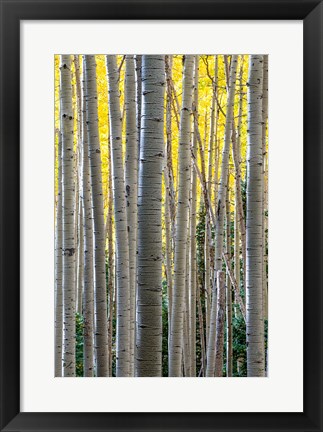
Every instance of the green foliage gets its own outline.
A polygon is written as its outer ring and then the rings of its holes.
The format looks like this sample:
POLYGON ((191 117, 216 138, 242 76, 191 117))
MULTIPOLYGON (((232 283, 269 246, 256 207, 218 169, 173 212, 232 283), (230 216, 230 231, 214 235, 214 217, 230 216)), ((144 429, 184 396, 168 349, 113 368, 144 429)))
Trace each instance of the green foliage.
MULTIPOLYGON (((116 317, 115 312, 113 307, 112 328, 112 359, 112 376, 115 377, 116 375, 116 317)), ((110 309, 109 300, 110 297, 109 292, 109 281, 110 275, 109 266, 108 255, 108 251, 106 251, 106 281, 107 303, 107 310, 108 320, 109 318, 109 307, 110 309)))
MULTIPOLYGON (((241 193, 243 205, 244 217, 246 221, 246 215, 247 201, 246 197, 247 189, 247 180, 243 180, 241 180, 241 193)), ((246 179, 247 179, 247 175, 246 174, 246 179)))
MULTIPOLYGON (((202 311, 204 322, 205 320, 205 297, 204 293, 205 279, 205 261, 204 257, 205 233, 205 220, 206 218, 205 207, 203 203, 201 203, 198 213, 197 217, 198 221, 196 228, 196 240, 197 262, 197 290, 200 290, 202 286, 203 288, 201 291, 201 301, 202 311)), ((198 375, 202 365, 201 338, 199 323, 198 312, 198 308, 197 306, 196 317, 196 324, 197 322, 196 331, 196 365, 197 373, 198 375)), ((204 339, 205 341, 205 332, 206 324, 207 323, 203 322, 204 339)))
POLYGON ((240 377, 247 377, 247 353, 246 348, 247 350, 246 343, 246 326, 243 317, 238 311, 236 316, 233 315, 232 319, 233 335, 233 376, 240 377), (238 361, 239 363, 239 371, 238 368, 238 361))
POLYGON ((76 376, 79 377, 83 377, 83 350, 84 342, 83 333, 84 323, 82 314, 76 313, 76 365, 76 376))

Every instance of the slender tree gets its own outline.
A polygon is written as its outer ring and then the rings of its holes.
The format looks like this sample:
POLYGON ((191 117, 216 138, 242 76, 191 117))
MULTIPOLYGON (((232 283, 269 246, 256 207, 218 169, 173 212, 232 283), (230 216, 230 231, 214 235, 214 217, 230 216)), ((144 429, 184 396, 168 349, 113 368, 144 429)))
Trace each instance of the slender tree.
POLYGON ((136 285, 137 227, 137 190, 138 168, 138 144, 136 118, 136 96, 135 67, 134 56, 127 54, 125 62, 126 62, 125 83, 125 104, 126 126, 126 148, 125 171, 127 210, 128 231, 129 243, 129 265, 130 299, 130 375, 134 376, 134 358, 135 336, 135 307, 136 285))
POLYGON ((173 178, 172 149, 172 56, 165 55, 165 62, 166 86, 166 150, 165 159, 164 178, 166 190, 165 197, 165 230, 166 252, 166 271, 167 287, 168 309, 168 341, 170 340, 171 322, 172 299, 173 293, 173 278, 172 263, 173 259, 172 250, 172 238, 174 235, 174 218, 175 212, 173 178))
POLYGON ((73 138, 74 134, 73 125, 72 90, 71 77, 71 57, 68 55, 62 55, 60 69, 60 83, 61 97, 60 114, 62 138, 62 172, 63 182, 62 187, 63 197, 62 201, 63 215, 63 245, 62 249, 63 255, 63 376, 71 377, 75 376, 75 249, 74 226, 74 200, 75 196, 74 192, 75 188, 74 173, 74 159, 73 138))
POLYGON ((82 122, 82 98, 79 56, 74 54, 75 84, 75 90, 77 114, 77 136, 76 159, 76 175, 75 202, 75 213, 76 245, 77 243, 76 252, 76 310, 81 316, 82 312, 83 280, 84 280, 83 273, 84 269, 83 262, 84 251, 83 232, 83 218, 82 195, 82 135, 83 131, 82 122))
POLYGON ((108 76, 109 90, 109 109, 110 137, 112 153, 113 186, 114 204, 114 211, 116 238, 116 273, 117 313, 116 358, 117 363, 116 368, 116 372, 117 376, 130 376, 130 307, 129 254, 128 227, 127 221, 124 173, 122 151, 122 133, 120 107, 119 74, 117 63, 117 59, 115 55, 107 55, 106 60, 108 76))
POLYGON ((112 183, 111 146, 109 146, 108 166, 109 172, 108 186, 109 200, 107 218, 107 222, 106 231, 108 239, 108 267, 109 271, 108 278, 109 311, 108 330, 109 361, 109 375, 112 376, 112 357, 113 335, 114 304, 115 293, 114 262, 114 256, 113 233, 113 225, 112 221, 113 215, 113 200, 112 183))
POLYGON ((217 289, 218 293, 217 300, 217 313, 216 332, 215 355, 215 370, 214 377, 223 377, 223 359, 224 337, 224 331, 225 309, 225 287, 224 272, 218 270, 216 279, 217 281, 217 289))
POLYGON ((263 166, 262 125, 263 56, 255 55, 251 55, 249 59, 248 98, 248 137, 247 160, 247 207, 246 230, 247 235, 246 296, 247 342, 247 372, 250 377, 264 376, 265 369, 264 358, 264 333, 263 310, 263 287, 262 282, 263 260, 263 166))
POLYGON ((94 265, 95 330, 95 345, 96 367, 96 373, 98 377, 105 377, 109 375, 108 354, 107 325, 107 304, 106 281, 105 250, 105 233, 101 165, 101 152, 99 136, 98 123, 97 89, 96 74, 96 61, 94 55, 86 55, 84 63, 85 77, 87 120, 88 148, 91 178, 92 205, 93 219, 94 265))
POLYGON ((267 185, 266 178, 267 172, 266 168, 267 164, 267 151, 266 147, 267 135, 268 107, 268 55, 263 55, 263 86, 262 109, 263 118, 262 123, 262 137, 263 159, 264 194, 263 195, 263 309, 263 313, 264 319, 268 319, 268 307, 267 268, 266 232, 267 228, 267 218, 266 214, 267 208, 267 185))
POLYGON ((94 289, 93 266, 93 227, 92 204, 91 184, 90 177, 89 154, 86 111, 86 70, 85 57, 83 57, 82 103, 83 112, 82 121, 83 131, 82 136, 83 140, 82 151, 82 192, 83 222, 84 252, 83 258, 84 262, 83 282, 84 286, 83 295, 83 314, 84 324, 83 328, 84 346, 84 360, 83 362, 84 376, 88 377, 92 377, 94 373, 94 345, 93 341, 94 319, 94 289))
MULTIPOLYGON (((192 376, 196 377, 196 318, 197 296, 197 273, 196 250, 196 217, 197 195, 197 181, 195 168, 192 166, 191 181, 191 202, 190 225, 190 258, 189 265, 190 277, 189 281, 190 287, 190 296, 191 294, 190 305, 191 309, 190 314, 191 320, 190 324, 191 330, 191 366, 192 376)), ((195 56, 194 79, 194 91, 193 108, 196 112, 196 116, 198 117, 198 92, 199 70, 199 56, 195 56)), ((197 137, 195 131, 193 134, 193 151, 195 155, 197 151, 197 137)))
POLYGON ((62 343, 63 315, 63 303, 62 282, 63 274, 62 235, 62 139, 60 131, 58 131, 58 146, 57 159, 58 181, 58 189, 56 209, 56 221, 55 244, 55 377, 62 377, 62 343))
MULTIPOLYGON (((227 273, 226 282, 226 372, 228 378, 232 376, 233 361, 232 363, 233 351, 233 346, 232 323, 232 292, 230 276, 227 273)), ((229 187, 227 192, 226 209, 226 253, 228 260, 229 265, 231 271, 231 218, 230 189, 229 187)), ((229 172, 228 181, 228 185, 230 185, 230 174, 229 172)))
MULTIPOLYGON (((240 87, 238 121, 236 140, 234 133, 232 143, 233 151, 233 157, 235 169, 235 196, 234 219, 234 260, 235 276, 238 291, 240 292, 240 274, 241 270, 240 261, 240 238, 242 242, 243 276, 245 277, 246 253, 246 242, 245 221, 242 198, 241 185, 241 146, 242 126, 243 104, 243 89, 242 85, 243 69, 243 60, 242 58, 240 69, 239 85, 240 87)), ((239 310, 235 307, 235 314, 239 310)))
POLYGON ((141 114, 141 105, 142 83, 141 73, 142 61, 142 55, 135 55, 135 61, 136 83, 136 118, 137 130, 138 150, 138 154, 139 156, 140 142, 140 136, 141 114))
POLYGON ((183 329, 183 316, 185 280, 186 255, 187 241, 187 230, 189 203, 190 163, 190 144, 191 126, 190 115, 192 108, 193 80, 194 66, 194 56, 189 55, 184 58, 183 87, 179 149, 178 153, 179 167, 178 192, 178 205, 176 219, 176 235, 175 258, 174 281, 174 290, 173 295, 170 348, 169 359, 169 376, 175 377, 181 375, 182 355, 183 329))

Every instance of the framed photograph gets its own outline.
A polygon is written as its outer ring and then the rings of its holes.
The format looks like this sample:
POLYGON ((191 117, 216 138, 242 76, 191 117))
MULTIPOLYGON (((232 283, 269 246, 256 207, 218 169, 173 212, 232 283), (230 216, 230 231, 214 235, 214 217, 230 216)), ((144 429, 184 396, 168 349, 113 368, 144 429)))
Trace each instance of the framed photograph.
POLYGON ((199 1, 30 1, 0 0, 1 6, 1 280, 1 368, 0 431, 64 431, 199 430, 322 431, 322 137, 323 3, 317 0, 199 1))

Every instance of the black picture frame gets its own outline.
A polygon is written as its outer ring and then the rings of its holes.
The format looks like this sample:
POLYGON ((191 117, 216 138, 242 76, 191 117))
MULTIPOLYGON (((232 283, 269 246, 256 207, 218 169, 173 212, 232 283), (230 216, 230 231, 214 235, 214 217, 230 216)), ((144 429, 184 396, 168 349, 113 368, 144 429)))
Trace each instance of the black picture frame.
MULTIPOLYGON (((323 53, 323 3, 316 0, 161 0, 118 0, 113 1, 65 0, 0 0, 1 10, 1 113, 0 173, 1 185, 0 208, 0 295, 1 323, 0 404, 1 410, 0 431, 148 431, 248 431, 323 431, 322 332, 322 189, 323 87, 322 83, 323 53), (20 88, 20 20, 93 19, 236 19, 285 20, 294 19, 303 20, 304 29, 304 268, 304 413, 252 413, 252 405, 247 413, 20 413, 20 406, 20 231, 20 88)), ((282 68, 292 66, 287 54, 286 63, 282 68)))

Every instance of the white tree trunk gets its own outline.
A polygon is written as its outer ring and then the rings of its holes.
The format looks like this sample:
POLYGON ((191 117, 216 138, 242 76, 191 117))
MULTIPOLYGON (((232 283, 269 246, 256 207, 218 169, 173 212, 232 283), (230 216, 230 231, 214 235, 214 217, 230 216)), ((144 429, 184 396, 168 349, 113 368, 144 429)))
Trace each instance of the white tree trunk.
MULTIPOLYGON (((190 313, 190 304, 189 281, 190 275, 189 268, 190 246, 191 241, 190 236, 190 223, 188 223, 188 227, 186 255, 185 283, 184 300, 184 320, 183 343, 183 349, 184 371, 185 377, 191 376, 191 362, 190 355, 191 351, 190 344, 190 324, 191 320, 190 313)), ((188 221, 190 221, 190 209, 189 212, 189 216, 188 221)))
POLYGON ((218 293, 217 298, 217 313, 216 330, 215 357, 215 370, 214 377, 223 377, 223 359, 224 337, 224 331, 225 309, 225 283, 224 272, 218 271, 216 276, 217 284, 217 289, 218 293))
POLYGON ((128 230, 125 192, 126 194, 123 164, 122 151, 122 135, 119 86, 119 74, 117 64, 117 60, 115 55, 106 55, 106 61, 108 74, 109 92, 109 108, 110 136, 112 152, 113 187, 116 242, 116 272, 117 312, 116 359, 117 363, 116 368, 116 373, 117 377, 126 377, 130 376, 130 297, 129 266, 129 251, 128 230))
POLYGON ((137 311, 136 352, 136 376, 161 376, 162 372, 162 241, 161 218, 162 184, 162 177, 164 150, 164 103, 165 69, 164 56, 142 55, 142 98, 139 177, 138 192, 138 278, 137 311))
POLYGON ((164 178, 166 191, 165 194, 165 230, 166 252, 166 269, 167 289, 168 311, 168 343, 170 342, 171 322, 172 299, 173 293, 173 278, 172 263, 173 259, 172 252, 172 240, 173 226, 172 209, 174 205, 173 171, 172 160, 172 87, 171 83, 172 75, 172 56, 165 56, 166 89, 166 152, 165 159, 164 178))
POLYGON ((217 284, 216 279, 218 271, 222 270, 223 235, 225 209, 226 203, 228 172, 228 167, 230 147, 234 106, 235 86, 236 80, 237 60, 237 56, 233 54, 231 61, 230 73, 227 104, 225 129, 224 144, 222 155, 221 175, 218 194, 218 199, 216 213, 215 242, 215 269, 214 273, 215 281, 213 285, 213 289, 211 313, 209 337, 207 348, 207 376, 210 377, 214 376, 215 364, 215 347, 217 307, 217 295, 216 290, 217 284))
POLYGON ((136 83, 136 119, 137 129, 138 151, 138 156, 140 152, 140 137, 141 115, 141 102, 142 84, 141 73, 142 59, 142 55, 136 55, 135 57, 135 61, 136 83))
POLYGON ((262 129, 262 137, 263 159, 264 192, 263 199, 263 309, 263 313, 264 319, 268 319, 268 297, 267 274, 267 256, 266 245, 267 217, 266 213, 268 209, 267 208, 267 182, 266 178, 267 174, 266 169, 267 163, 266 134, 267 130, 268 112, 268 55, 264 55, 263 58, 263 87, 262 110, 263 114, 262 129))
POLYGON ((265 367, 264 362, 264 333, 263 310, 263 282, 262 284, 263 257, 263 176, 262 120, 263 62, 263 56, 251 55, 249 62, 248 95, 248 138, 247 161, 247 216, 246 225, 247 241, 246 290, 247 348, 247 371, 248 377, 259 377, 264 376, 265 367))
MULTIPOLYGON (((226 373, 227 377, 232 377, 233 362, 232 360, 233 356, 233 352, 232 315, 232 289, 231 284, 230 277, 227 273, 226 280, 226 373)), ((226 209, 226 253, 228 258, 228 262, 231 268, 231 222, 230 199, 230 188, 227 192, 226 209)), ((229 177, 228 179, 228 185, 230 184, 229 177)))
POLYGON ((74 54, 75 78, 75 82, 77 109, 77 138, 76 161, 76 173, 75 173, 77 181, 75 192, 75 208, 76 212, 75 216, 76 240, 77 244, 76 253, 76 309, 77 313, 82 314, 83 278, 84 280, 83 273, 84 269, 83 264, 84 247, 83 238, 83 226, 82 191, 82 104, 80 71, 79 56, 74 54))
POLYGON ((56 210, 56 222, 55 245, 55 377, 62 377, 62 350, 63 310, 63 301, 62 284, 63 274, 62 235, 62 139, 60 131, 58 134, 58 152, 57 156, 58 182, 58 190, 56 210))
MULTIPOLYGON (((190 259, 189 263, 190 277, 189 279, 191 300, 190 305, 191 310, 190 313, 191 321, 190 325, 191 331, 191 372, 193 377, 196 377, 196 318, 197 296, 197 273, 196 250, 196 218, 197 196, 197 181, 195 168, 192 166, 191 181, 191 201, 190 224, 190 235, 191 239, 190 246, 190 259)), ((193 108, 198 114, 198 91, 199 69, 199 56, 195 56, 194 85, 194 97, 193 108)), ((196 132, 193 135, 193 151, 195 155, 197 151, 197 141, 196 132)))
POLYGON ((136 286, 137 228, 137 193, 138 171, 138 137, 136 121, 136 94, 135 67, 134 56, 127 54, 125 62, 126 62, 125 85, 125 104, 126 126, 126 148, 125 171, 127 210, 128 231, 129 241, 129 271, 130 293, 130 376, 134 376, 134 362, 135 340, 135 308, 136 286))
MULTIPOLYGON (((240 232, 241 230, 243 269, 243 276, 245 280, 246 258, 246 241, 245 222, 242 199, 241 188, 241 140, 242 130, 243 100, 243 89, 242 85, 243 69, 243 63, 241 61, 239 82, 240 88, 239 105, 238 116, 237 137, 232 141, 234 165, 235 165, 235 197, 234 220, 234 261, 235 277, 238 291, 240 292, 240 238, 240 232)), ((235 306, 235 314, 238 314, 238 308, 235 306)), ((237 303, 237 299, 235 299, 235 303, 237 303)))
POLYGON ((95 286, 94 290, 95 300, 95 343, 96 365, 96 372, 98 377, 105 377, 109 375, 108 358, 107 317, 106 267, 105 266, 105 232, 101 165, 101 153, 99 137, 98 122, 97 83, 96 82, 96 61, 94 55, 86 55, 84 64, 85 76, 87 124, 89 156, 91 177, 92 202, 94 242, 94 280, 95 286))
POLYGON ((189 205, 190 171, 190 146, 191 124, 190 115, 192 108, 193 80, 194 66, 194 55, 185 56, 183 78, 183 90, 181 116, 181 122, 178 157, 179 165, 178 190, 178 205, 176 219, 176 235, 175 258, 173 303, 172 308, 171 337, 169 359, 169 376, 174 377, 181 375, 182 355, 183 327, 183 316, 185 277, 187 238, 187 229, 189 205))
POLYGON ((60 84, 61 94, 61 104, 60 108, 61 120, 62 146, 63 202, 62 200, 63 215, 63 306, 63 376, 75 376, 75 249, 74 226, 74 192, 75 188, 74 177, 74 169, 73 128, 72 86, 71 79, 71 57, 68 55, 62 55, 60 68, 61 74, 61 80, 60 84))
POLYGON ((94 359, 93 355, 94 347, 93 341, 94 325, 94 289, 93 266, 93 227, 92 204, 89 158, 88 140, 86 110, 86 99, 85 76, 86 71, 85 58, 83 58, 83 77, 82 88, 83 114, 82 121, 83 131, 82 136, 83 140, 82 153, 82 196, 83 220, 84 254, 82 258, 84 263, 83 279, 83 314, 84 324, 83 333, 84 341, 83 364, 85 377, 92 377, 94 373, 94 359))
POLYGON ((112 222, 113 216, 113 201, 112 182, 111 149, 111 145, 110 147, 108 159, 109 175, 108 183, 109 199, 107 219, 107 225, 106 229, 108 240, 108 263, 109 273, 108 284, 109 306, 108 334, 109 358, 109 375, 112 376, 112 356, 113 334, 114 303, 115 292, 114 273, 114 257, 113 226, 112 222))

